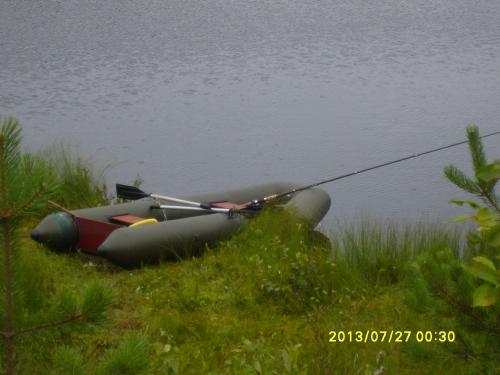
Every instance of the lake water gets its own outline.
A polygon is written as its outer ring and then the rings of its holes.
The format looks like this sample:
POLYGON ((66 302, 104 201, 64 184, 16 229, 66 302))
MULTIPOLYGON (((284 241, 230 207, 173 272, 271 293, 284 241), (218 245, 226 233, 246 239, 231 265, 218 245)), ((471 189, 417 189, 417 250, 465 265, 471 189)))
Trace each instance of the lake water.
MULTIPOLYGON (((17 116, 23 126, 25 146, 36 149, 60 140, 76 146, 98 165, 112 164, 107 174, 107 184, 130 183, 138 173, 144 178, 143 189, 159 193, 176 194, 210 191, 275 180, 295 180, 306 184, 464 139, 464 127, 473 121, 485 133, 500 129, 500 1, 483 0, 268 0, 190 0, 26 1, 2 0, 0 4, 0 114, 17 116)), ((468 170, 467 146, 462 146, 323 186, 333 196, 329 221, 349 219, 362 214, 410 221, 418 218, 447 219, 462 210, 449 207, 447 200, 466 196, 442 178, 442 166, 452 162, 468 170)), ((491 158, 499 158, 500 137, 484 140, 491 158)))

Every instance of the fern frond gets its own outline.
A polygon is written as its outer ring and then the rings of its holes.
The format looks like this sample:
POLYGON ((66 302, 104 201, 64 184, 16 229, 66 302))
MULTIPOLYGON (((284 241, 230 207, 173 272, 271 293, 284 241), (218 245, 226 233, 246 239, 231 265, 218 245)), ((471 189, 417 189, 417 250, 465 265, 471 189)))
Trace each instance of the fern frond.
POLYGON ((474 172, 476 172, 482 167, 486 164, 486 159, 485 155, 484 150, 480 136, 478 126, 471 124, 466 129, 467 136, 469 148, 474 169, 474 172))
POLYGON ((448 180, 454 184, 458 187, 472 194, 481 194, 481 189, 479 185, 464 174, 463 172, 453 165, 449 165, 444 167, 444 173, 448 180))

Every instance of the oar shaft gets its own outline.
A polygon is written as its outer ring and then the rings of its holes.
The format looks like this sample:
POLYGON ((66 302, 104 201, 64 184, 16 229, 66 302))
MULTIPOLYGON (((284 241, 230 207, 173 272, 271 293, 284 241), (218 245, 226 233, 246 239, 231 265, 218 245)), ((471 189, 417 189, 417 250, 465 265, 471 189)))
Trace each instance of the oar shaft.
MULTIPOLYGON (((228 209, 218 207, 214 207, 209 203, 203 203, 167 196, 156 194, 150 194, 146 193, 138 188, 134 186, 125 185, 121 184, 116 184, 117 195, 118 197, 133 200, 150 197, 152 198, 181 204, 187 206, 178 206, 166 205, 162 208, 179 209, 190 210, 205 211, 209 210, 213 212, 222 212, 227 213, 231 211, 228 209)), ((159 208, 159 206, 155 206, 153 207, 159 208)))
POLYGON ((150 194, 151 198, 156 198, 162 200, 178 203, 184 204, 205 209, 202 203, 186 200, 172 197, 155 194, 150 194))
POLYGON ((227 213, 231 210, 229 209, 212 207, 210 208, 195 207, 189 206, 185 206, 165 205, 161 205, 157 206, 153 206, 156 208, 166 209, 177 210, 200 211, 207 211, 221 213, 227 213))

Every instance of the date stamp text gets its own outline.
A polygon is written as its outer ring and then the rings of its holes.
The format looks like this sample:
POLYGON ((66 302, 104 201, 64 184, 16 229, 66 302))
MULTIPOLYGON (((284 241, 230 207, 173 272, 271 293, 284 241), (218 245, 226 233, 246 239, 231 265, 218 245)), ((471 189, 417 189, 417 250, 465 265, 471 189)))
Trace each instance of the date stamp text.
POLYGON ((424 342, 451 343, 455 341, 455 331, 430 331, 392 330, 333 330, 329 332, 329 343, 354 343, 381 343, 385 342, 392 343, 406 343, 411 340, 415 340, 420 343, 424 342))

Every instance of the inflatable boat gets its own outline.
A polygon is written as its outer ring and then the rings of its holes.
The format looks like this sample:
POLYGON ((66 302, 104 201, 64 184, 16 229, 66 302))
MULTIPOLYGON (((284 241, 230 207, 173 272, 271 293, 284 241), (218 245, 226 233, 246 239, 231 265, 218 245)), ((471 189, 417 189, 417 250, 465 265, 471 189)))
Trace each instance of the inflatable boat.
MULTIPOLYGON (((45 217, 31 233, 33 239, 56 251, 64 251, 76 249, 106 258, 112 262, 126 268, 135 267, 162 259, 174 260, 198 253, 208 244, 228 238, 248 221, 248 215, 237 207, 260 198, 281 194, 300 188, 300 184, 284 182, 275 182, 226 191, 194 195, 173 199, 178 205, 162 205, 159 199, 152 196, 131 202, 77 210, 56 212, 45 217), (190 206, 194 202, 205 202, 196 207, 190 206)), ((315 226, 322 220, 330 206, 330 197, 324 190, 312 188, 285 195, 280 201, 284 208, 292 210, 315 226)))

